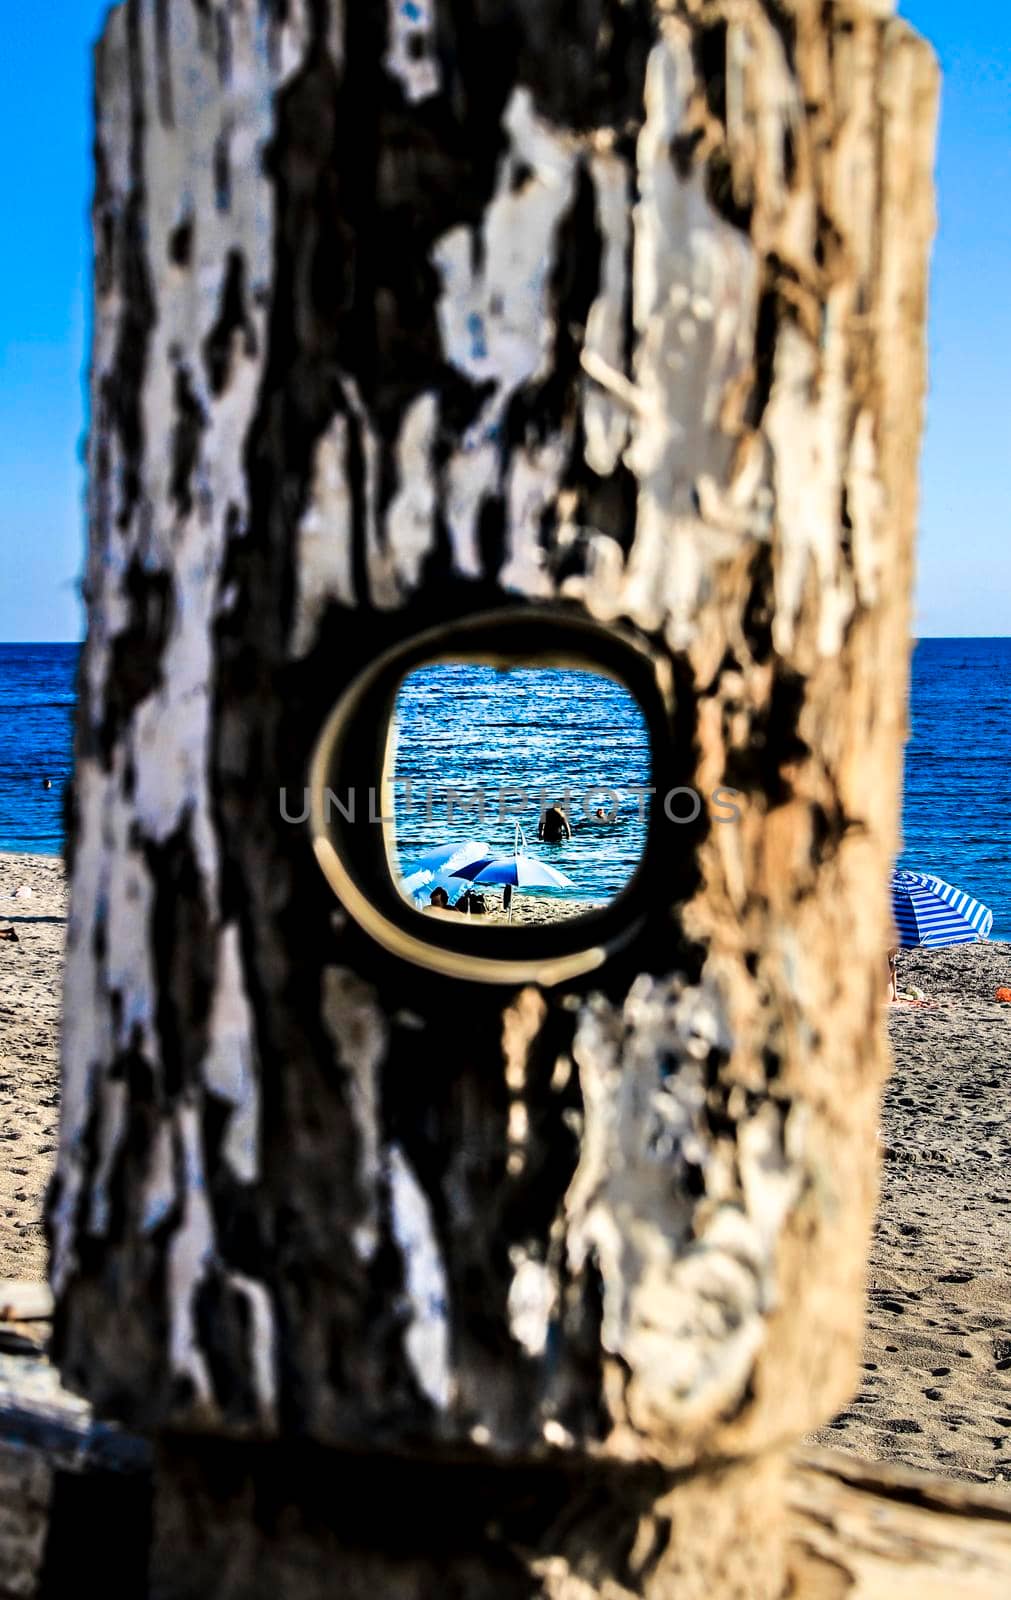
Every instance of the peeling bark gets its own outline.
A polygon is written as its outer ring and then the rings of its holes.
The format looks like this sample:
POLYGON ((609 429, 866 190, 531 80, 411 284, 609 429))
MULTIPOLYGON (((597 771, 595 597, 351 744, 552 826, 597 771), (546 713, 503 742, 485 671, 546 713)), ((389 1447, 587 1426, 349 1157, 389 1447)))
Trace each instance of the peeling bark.
MULTIPOLYGON (((830 1414, 852 1381, 873 1184, 873 1125, 885 1054, 878 1022, 888 860, 895 846, 920 408, 935 71, 930 54, 885 3, 741 0, 381 3, 130 0, 112 12, 98 54, 88 627, 79 701, 60 1157, 49 1213, 60 1367, 101 1411, 134 1425, 504 1464, 585 1463, 668 1474, 726 1460, 744 1464, 693 1492, 755 1535, 777 1494, 776 1450, 830 1414), (312 744, 337 694, 379 650, 436 621, 534 600, 637 628, 666 659, 678 694, 672 738, 683 783, 740 791, 741 824, 700 832, 671 864, 641 937, 592 980, 514 996, 425 976, 380 953, 336 908, 302 831, 280 818, 279 791, 300 792, 312 744)), ((776 1554, 757 1579, 727 1531, 728 1594, 779 1594, 776 1554)), ((672 1521, 702 1595, 720 1567, 679 1512, 672 1521)), ((552 1580, 523 1565, 515 1593, 597 1594, 552 1580)), ((474 1577, 461 1593, 514 1593, 474 1577)))

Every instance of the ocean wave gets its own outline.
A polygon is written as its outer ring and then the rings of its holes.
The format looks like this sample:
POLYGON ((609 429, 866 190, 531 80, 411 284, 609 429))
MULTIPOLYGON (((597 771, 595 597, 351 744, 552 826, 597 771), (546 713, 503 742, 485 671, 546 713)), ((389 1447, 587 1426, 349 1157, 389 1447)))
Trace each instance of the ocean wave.
POLYGON ((0 715, 7 712, 20 712, 55 708, 73 710, 76 702, 74 695, 65 698, 55 699, 34 699, 26 701, 7 701, 0 694, 0 715))

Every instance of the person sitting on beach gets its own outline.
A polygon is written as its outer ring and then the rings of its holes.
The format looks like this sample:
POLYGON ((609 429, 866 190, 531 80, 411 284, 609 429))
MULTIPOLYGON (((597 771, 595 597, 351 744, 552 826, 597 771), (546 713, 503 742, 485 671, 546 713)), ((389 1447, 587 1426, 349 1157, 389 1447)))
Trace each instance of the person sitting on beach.
POLYGON ((484 915, 487 911, 487 905, 484 896, 472 889, 468 889, 457 901, 454 908, 457 912, 478 915, 484 915))
POLYGON ((557 843, 564 839, 572 840, 572 829, 560 800, 542 812, 538 828, 538 838, 546 842, 557 843))
POLYGON ((898 986, 898 964, 899 948, 893 948, 888 951, 889 983, 888 1003, 899 1003, 936 1010, 936 1003, 927 999, 923 990, 914 986, 901 990, 898 986))
POLYGON ((438 886, 431 892, 429 907, 425 910, 440 912, 449 910, 449 896, 447 891, 443 886, 438 886))
POLYGON ((898 1001, 898 948, 891 948, 888 953, 889 986, 888 999, 889 1003, 894 1003, 898 1001))

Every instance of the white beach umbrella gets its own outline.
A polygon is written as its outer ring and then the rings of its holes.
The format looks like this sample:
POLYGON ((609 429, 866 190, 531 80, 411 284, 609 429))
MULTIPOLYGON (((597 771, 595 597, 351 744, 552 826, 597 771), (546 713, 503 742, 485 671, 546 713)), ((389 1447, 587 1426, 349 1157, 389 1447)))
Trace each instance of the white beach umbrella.
POLYGON ((416 898, 425 889, 442 882, 447 887, 446 881, 454 874, 455 868, 479 861, 485 862, 492 856, 488 844, 484 841, 467 839, 460 841, 449 841, 435 848, 413 863, 403 880, 404 893, 416 898))

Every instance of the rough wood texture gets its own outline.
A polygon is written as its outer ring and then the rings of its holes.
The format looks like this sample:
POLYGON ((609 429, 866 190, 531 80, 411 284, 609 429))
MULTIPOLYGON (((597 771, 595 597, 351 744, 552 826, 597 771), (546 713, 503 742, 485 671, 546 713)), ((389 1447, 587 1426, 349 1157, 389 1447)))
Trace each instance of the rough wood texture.
POLYGON ((177 1441, 165 1441, 159 1454, 150 1600, 197 1600, 211 1593, 260 1600, 295 1592, 301 1600, 374 1600, 440 1600, 449 1593, 479 1600, 666 1600, 676 1579, 678 1600, 711 1600, 715 1595, 781 1600, 778 1503, 782 1494, 780 1467, 749 1463, 688 1480, 674 1488, 658 1468, 557 1465, 419 1463, 378 1456, 345 1456, 310 1446, 256 1446, 208 1443, 200 1454, 177 1441), (697 1538, 700 1517, 707 1518, 707 1538, 697 1538))
POLYGON ((35 1595, 42 1566, 53 1475, 47 1464, 35 1454, 11 1449, 0 1439, 0 1597, 4 1600, 30 1600, 35 1595))
POLYGON ((281 1474, 231 1447, 215 1447, 205 1456, 202 1471, 161 1460, 171 1491, 158 1500, 149 1600, 201 1600, 211 1592, 268 1600, 297 1581, 300 1599, 437 1600, 449 1593, 500 1600, 721 1600, 766 1594, 780 1600, 1004 1600, 1011 1586, 1011 1502, 1006 1493, 819 1451, 795 1457, 784 1475, 745 1465, 672 1483, 643 1470, 576 1473, 545 1468, 516 1471, 434 1468, 290 1451, 281 1474), (784 1572, 774 1542, 777 1503, 784 1494, 788 1508, 784 1572))
MULTIPOLYGON (((542 1470, 539 1482, 521 1474, 508 1492, 467 1468, 453 1483, 422 1488, 419 1516, 405 1467, 382 1462, 380 1482, 363 1460, 317 1455, 300 1463, 313 1477, 308 1494, 289 1455, 287 1477, 279 1480, 271 1464, 268 1492, 255 1515, 256 1461, 222 1452, 205 1474, 171 1474, 176 1490, 159 1502, 147 1584, 143 1583, 146 1514, 143 1457, 134 1449, 132 1474, 100 1477, 112 1546, 139 1600, 205 1600, 210 1593, 272 1598, 298 1580, 300 1596, 443 1597, 459 1579, 471 1595, 540 1595, 546 1600, 691 1595, 693 1578, 681 1565, 675 1518, 693 1515, 692 1494, 645 1477, 606 1483, 606 1526, 601 1530, 601 1482, 542 1470), (402 1493, 395 1528, 388 1517, 393 1489, 402 1493), (276 1538, 283 1515, 290 1537, 276 1538)), ((786 1591, 797 1600, 1003 1600, 1011 1588, 1011 1505, 1005 1493, 817 1451, 794 1458, 784 1481, 789 1522, 786 1591)), ((62 1594, 46 1565, 46 1545, 72 1541, 77 1587, 101 1529, 71 1524, 52 1520, 54 1471, 95 1472, 96 1462, 79 1448, 16 1440, 9 1416, 0 1412, 0 1600, 42 1600, 62 1594)), ((727 1552, 722 1572, 702 1596, 733 1593, 726 1580, 736 1545, 750 1570, 759 1564, 761 1536, 722 1538, 712 1522, 709 1548, 727 1552)), ((702 1478, 696 1488, 706 1496, 705 1515, 730 1502, 718 1478, 702 1478)), ((95 1576, 108 1587, 110 1548, 102 1548, 95 1576)))
POLYGON ((99 53, 88 625, 79 701, 60 1156, 50 1215, 58 1361, 100 1410, 136 1424, 495 1460, 600 1459, 675 1469, 770 1451, 830 1415, 852 1383, 874 1175, 874 1117, 885 1058, 878 1017, 903 718, 936 73, 930 54, 884 1, 655 0, 314 1, 130 0, 111 15, 99 53), (279 790, 299 791, 324 714, 375 651, 441 619, 534 599, 636 627, 674 674, 678 713, 669 731, 684 782, 741 791, 742 824, 690 832, 638 940, 591 982, 516 994, 436 980, 383 956, 337 911, 302 832, 281 820, 279 790), (513 1101, 525 1110, 522 1150, 509 1143, 513 1101))
POLYGON ((51 1319, 53 1311, 53 1298, 51 1290, 47 1284, 28 1280, 2 1279, 0 1283, 0 1322, 19 1322, 46 1321, 51 1319))
POLYGON ((150 1528, 150 1455, 145 1443, 94 1421, 88 1404, 63 1390, 51 1365, 38 1353, 11 1356, 0 1353, 0 1600, 64 1600, 65 1595, 91 1589, 140 1597, 144 1591, 150 1528))
POLYGON ((997 1600, 1011 1590, 1011 1500, 1006 1491, 956 1482, 882 1464, 870 1464, 833 1452, 813 1452, 794 1461, 788 1484, 795 1594, 815 1600, 997 1600))

